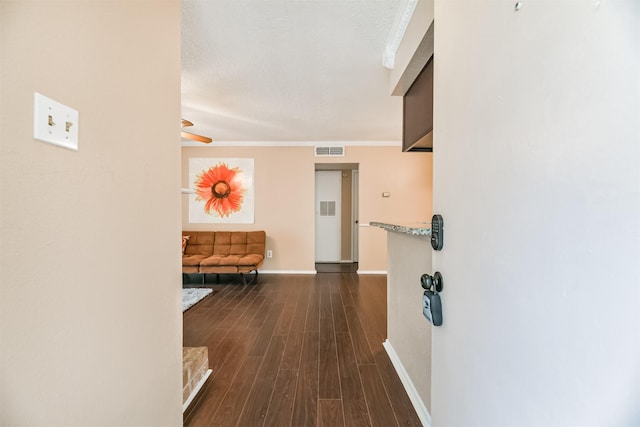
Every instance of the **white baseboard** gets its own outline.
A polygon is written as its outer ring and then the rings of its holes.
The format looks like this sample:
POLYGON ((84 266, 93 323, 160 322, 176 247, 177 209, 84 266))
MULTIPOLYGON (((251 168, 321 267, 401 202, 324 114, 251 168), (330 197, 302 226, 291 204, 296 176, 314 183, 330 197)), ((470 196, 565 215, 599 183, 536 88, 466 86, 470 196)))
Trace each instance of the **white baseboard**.
POLYGON ((261 274, 300 274, 315 275, 317 271, 313 270, 259 270, 260 275, 261 274))
POLYGON ((363 275, 386 275, 388 271, 384 270, 358 270, 357 273, 363 275))
POLYGON ((429 413, 404 367, 397 354, 388 340, 384 340, 383 345, 400 379, 419 418, 424 427, 431 427, 431 418, 429 413))
POLYGON ((211 374, 212 373, 212 369, 208 369, 189 396, 187 400, 183 403, 183 413, 184 413, 191 403, 204 384, 211 374))

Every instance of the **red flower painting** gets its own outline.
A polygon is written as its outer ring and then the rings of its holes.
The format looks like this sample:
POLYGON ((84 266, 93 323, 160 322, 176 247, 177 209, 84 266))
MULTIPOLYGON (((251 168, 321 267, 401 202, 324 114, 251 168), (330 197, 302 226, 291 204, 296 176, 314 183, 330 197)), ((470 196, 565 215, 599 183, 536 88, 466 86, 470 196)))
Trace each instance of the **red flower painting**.
POLYGON ((195 187, 196 200, 205 202, 204 210, 208 214, 212 214, 212 210, 216 212, 222 217, 227 217, 231 214, 239 211, 242 207, 245 190, 242 178, 242 171, 237 167, 231 169, 224 163, 220 163, 198 174, 194 183, 195 187))

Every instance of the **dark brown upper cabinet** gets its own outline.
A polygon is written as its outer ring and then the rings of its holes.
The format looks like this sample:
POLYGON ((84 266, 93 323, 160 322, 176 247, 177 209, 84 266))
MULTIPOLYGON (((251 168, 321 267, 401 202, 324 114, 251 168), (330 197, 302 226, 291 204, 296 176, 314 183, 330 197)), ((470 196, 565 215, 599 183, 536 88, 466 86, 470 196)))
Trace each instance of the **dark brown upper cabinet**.
POLYGON ((403 151, 415 151, 432 152, 433 142, 433 75, 433 55, 431 57, 403 97, 403 151))

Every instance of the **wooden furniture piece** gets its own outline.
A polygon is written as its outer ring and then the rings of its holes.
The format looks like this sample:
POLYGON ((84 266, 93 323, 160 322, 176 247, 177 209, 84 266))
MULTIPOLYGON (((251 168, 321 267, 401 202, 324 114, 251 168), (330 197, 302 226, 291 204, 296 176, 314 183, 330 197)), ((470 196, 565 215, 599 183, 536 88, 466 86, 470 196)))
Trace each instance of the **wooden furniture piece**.
POLYGON ((189 406, 212 372, 209 368, 208 355, 208 351, 207 347, 183 347, 183 414, 189 406))

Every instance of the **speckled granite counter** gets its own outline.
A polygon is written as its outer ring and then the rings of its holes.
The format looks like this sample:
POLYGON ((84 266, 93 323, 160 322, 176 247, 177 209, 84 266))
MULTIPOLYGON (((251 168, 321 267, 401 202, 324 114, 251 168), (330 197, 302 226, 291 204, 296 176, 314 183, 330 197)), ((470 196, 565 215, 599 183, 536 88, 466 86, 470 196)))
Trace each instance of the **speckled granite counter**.
POLYGON ((370 226, 374 226, 382 228, 388 231, 390 231, 412 235, 417 236, 431 236, 431 224, 429 223, 396 224, 392 224, 377 222, 369 222, 370 226))

